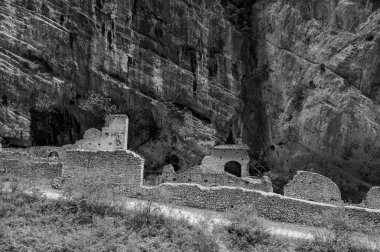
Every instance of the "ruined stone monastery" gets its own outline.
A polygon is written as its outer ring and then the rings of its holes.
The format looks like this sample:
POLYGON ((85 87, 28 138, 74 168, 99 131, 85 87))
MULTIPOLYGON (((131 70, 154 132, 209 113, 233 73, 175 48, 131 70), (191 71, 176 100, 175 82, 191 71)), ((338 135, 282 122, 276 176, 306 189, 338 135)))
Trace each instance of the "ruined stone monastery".
POLYGON ((331 180, 319 174, 303 171, 299 171, 292 181, 285 186, 284 195, 274 194, 270 180, 267 176, 251 177, 248 170, 249 158, 246 145, 227 145, 215 146, 210 156, 205 156, 200 165, 191 168, 182 173, 176 173, 171 165, 164 166, 161 172, 153 181, 149 181, 144 178, 144 161, 137 153, 127 150, 128 140, 128 117, 124 115, 109 115, 106 119, 106 124, 101 131, 94 129, 90 129, 85 132, 84 138, 73 145, 61 147, 32 147, 25 151, 3 148, 0 153, 0 174, 10 174, 30 178, 34 177, 50 179, 52 183, 58 179, 64 182, 82 175, 102 180, 105 186, 113 186, 118 192, 131 197, 159 201, 163 201, 173 204, 218 210, 224 210, 248 204, 254 204, 262 215, 271 219, 282 220, 290 222, 307 220, 311 213, 320 213, 328 208, 342 207, 351 214, 376 222, 380 221, 380 191, 378 187, 372 188, 363 207, 343 205, 339 189, 331 180))

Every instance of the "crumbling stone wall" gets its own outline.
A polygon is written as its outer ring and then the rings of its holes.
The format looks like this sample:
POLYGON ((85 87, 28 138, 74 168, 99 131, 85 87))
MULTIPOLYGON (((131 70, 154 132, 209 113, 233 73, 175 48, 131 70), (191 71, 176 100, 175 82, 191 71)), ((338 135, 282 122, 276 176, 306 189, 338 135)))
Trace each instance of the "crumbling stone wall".
POLYGON ((27 151, 29 154, 31 158, 53 158, 55 157, 59 159, 65 158, 66 150, 70 147, 68 146, 59 147, 49 146, 34 146, 28 148, 27 151))
POLYGON ((216 146, 214 147, 210 156, 205 156, 201 164, 204 169, 208 171, 219 173, 225 173, 225 164, 231 161, 235 161, 241 164, 241 177, 245 177, 249 176, 249 170, 248 166, 249 162, 249 156, 247 150, 249 146, 243 145, 225 145, 221 146, 216 146))
POLYGON ((366 201, 366 205, 371 208, 375 208, 380 209, 380 187, 378 186, 374 186, 376 187, 373 187, 368 191, 366 201))
POLYGON ((21 177, 37 179, 53 179, 59 177, 61 174, 62 168, 62 164, 58 160, 46 158, 38 158, 31 155, 27 152, 8 151, 3 149, 0 153, 0 175, 7 175, 21 177))
POLYGON ((102 178, 109 183, 124 187, 131 191, 134 191, 142 185, 144 160, 134 152, 122 150, 116 151, 93 151, 72 150, 67 151, 67 155, 62 172, 62 177, 67 178, 72 178, 82 174, 86 174, 89 176, 95 176, 98 178, 102 178))
MULTIPOLYGON (((298 223, 313 224, 314 219, 309 216, 321 214, 327 210, 337 209, 337 206, 331 204, 312 202, 287 197, 277 194, 241 188, 221 186, 217 187, 206 187, 194 184, 172 184, 168 183, 153 187, 142 187, 138 193, 126 192, 128 196, 178 205, 222 211, 250 204, 254 205, 259 215, 272 220, 293 223, 298 223)), ((357 207, 345 206, 344 209, 350 216, 355 217, 363 221, 368 221, 376 223, 380 223, 380 210, 373 210, 357 207)))
POLYGON ((184 172, 178 174, 174 171, 174 167, 170 165, 166 165, 163 169, 162 175, 158 177, 159 183, 193 183, 205 186, 218 186, 223 185, 233 187, 240 187, 249 189, 253 189, 268 192, 273 192, 272 184, 269 178, 240 178, 229 174, 224 172, 222 173, 205 173, 201 166, 197 166, 184 172))
POLYGON ((102 128, 102 132, 96 129, 88 129, 84 135, 84 139, 77 141, 75 144, 76 149, 79 149, 95 151, 101 150, 102 151, 127 150, 128 139, 128 127, 129 121, 127 115, 108 115, 106 118, 106 125, 102 128))
POLYGON ((342 203, 340 191, 337 185, 332 181, 328 178, 316 173, 314 173, 303 171, 298 171, 293 180, 288 183, 284 188, 284 195, 290 197, 312 201, 318 202, 335 203, 342 203))
POLYGON ((62 164, 59 162, 47 162, 49 161, 41 162, 37 162, 29 161, 14 159, 0 159, 0 175, 8 175, 33 179, 40 179, 44 178, 49 179, 53 179, 59 177, 61 173, 62 169, 62 164))

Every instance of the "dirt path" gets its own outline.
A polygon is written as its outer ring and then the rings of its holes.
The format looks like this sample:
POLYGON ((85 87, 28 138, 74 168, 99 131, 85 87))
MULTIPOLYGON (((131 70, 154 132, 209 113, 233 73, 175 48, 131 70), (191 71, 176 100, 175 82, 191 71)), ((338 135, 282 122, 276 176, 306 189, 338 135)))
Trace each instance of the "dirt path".
MULTIPOLYGON (((208 210, 187 207, 175 206, 129 198, 125 198, 116 205, 121 206, 127 209, 131 209, 141 208, 145 206, 150 205, 168 217, 178 219, 186 219, 191 225, 207 225, 210 230, 220 225, 224 226, 229 224, 230 222, 227 218, 227 214, 208 210)), ((315 234, 325 231, 317 228, 307 227, 303 227, 299 225, 273 222, 262 218, 260 218, 264 226, 269 233, 273 235, 285 236, 289 238, 302 239, 313 239, 315 234)), ((49 199, 59 199, 61 195, 58 190, 41 190, 49 199)))

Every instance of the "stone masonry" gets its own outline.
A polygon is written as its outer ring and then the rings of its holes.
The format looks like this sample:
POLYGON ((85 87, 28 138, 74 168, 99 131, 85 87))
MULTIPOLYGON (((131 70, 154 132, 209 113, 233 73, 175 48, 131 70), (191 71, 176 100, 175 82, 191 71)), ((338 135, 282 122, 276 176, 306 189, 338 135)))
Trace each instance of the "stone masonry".
POLYGON ((298 171, 294 177, 292 181, 287 184, 284 189, 284 195, 290 197, 302 199, 312 201, 318 202, 335 203, 342 203, 341 196, 338 186, 332 181, 328 178, 316 173, 314 173, 303 171, 298 171))
POLYGON ((41 157, 37 157, 30 153, 26 152, 9 151, 8 149, 3 149, 3 151, 0 151, 0 175, 10 176, 14 176, 32 179, 43 179, 53 179, 60 176, 62 169, 62 165, 57 158, 41 157))
POLYGON ((126 115, 108 115, 106 118, 106 125, 102 128, 102 132, 96 129, 88 129, 84 134, 84 139, 77 141, 75 145, 77 149, 90 150, 95 151, 100 150, 104 151, 123 150, 127 150, 128 138, 128 128, 129 120, 126 115))
POLYGON ((139 156, 133 152, 124 150, 112 151, 94 151, 72 150, 67 152, 66 162, 64 163, 62 171, 62 177, 66 179, 74 178, 83 175, 87 177, 101 178, 106 183, 125 187, 133 191, 142 185, 144 160, 139 156))
POLYGON ((272 184, 269 178, 254 178, 246 177, 240 178, 229 174, 225 172, 221 173, 208 173, 204 171, 201 166, 196 166, 184 172, 180 173, 175 173, 173 165, 168 165, 163 167, 162 175, 158 177, 159 183, 193 183, 205 186, 218 186, 223 185, 233 187, 238 187, 263 191, 268 192, 273 192, 272 184))
MULTIPOLYGON (((127 191, 126 194, 131 197, 135 197, 155 201, 178 205, 224 211, 232 208, 243 207, 248 204, 254 205, 257 212, 260 216, 277 221, 292 223, 316 224, 311 216, 315 216, 322 215, 324 211, 339 209, 337 205, 315 202, 313 202, 287 197, 277 194, 248 189, 223 186, 209 187, 193 184, 174 184, 168 183, 153 187, 141 187, 140 192, 136 194, 127 191)), ((344 206, 343 209, 351 216, 357 218, 361 221, 366 222, 380 223, 380 210, 372 210, 358 207, 344 206)))
POLYGON ((371 208, 375 208, 380 209, 380 187, 378 186, 374 186, 376 187, 372 187, 367 194, 366 202, 367 206, 371 208))
POLYGON ((249 150, 248 146, 244 144, 239 145, 222 145, 214 147, 210 156, 205 156, 202 162, 201 166, 206 170, 210 172, 221 173, 225 173, 225 166, 228 162, 233 161, 238 162, 241 166, 241 177, 245 177, 249 176, 249 172, 248 165, 250 159, 249 158, 247 150, 249 150))

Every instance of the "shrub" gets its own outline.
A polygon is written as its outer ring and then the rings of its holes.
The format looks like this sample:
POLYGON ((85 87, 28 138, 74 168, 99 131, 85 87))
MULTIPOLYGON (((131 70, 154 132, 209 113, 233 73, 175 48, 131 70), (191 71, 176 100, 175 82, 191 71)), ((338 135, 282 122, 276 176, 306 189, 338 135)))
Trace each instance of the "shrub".
POLYGON ((254 206, 246 206, 244 207, 238 208, 232 211, 230 218, 231 223, 225 227, 224 234, 225 240, 229 248, 234 251, 285 251, 290 246, 287 242, 276 239, 270 236, 269 232, 266 232, 262 223, 259 219, 256 212, 254 206))
POLYGON ((85 99, 80 100, 79 103, 79 107, 82 109, 93 113, 105 115, 106 114, 116 113, 117 109, 115 105, 111 103, 111 98, 104 94, 93 92, 95 91, 90 91, 89 96, 85 99))
POLYGON ((376 230, 374 223, 361 223, 360 220, 350 217, 343 207, 338 209, 325 211, 319 216, 314 217, 315 221, 322 227, 326 228, 329 232, 322 236, 318 236, 315 240, 302 243, 297 247, 296 251, 340 251, 344 252, 353 251, 369 251, 366 249, 359 246, 352 238, 354 233, 374 234, 376 230))

